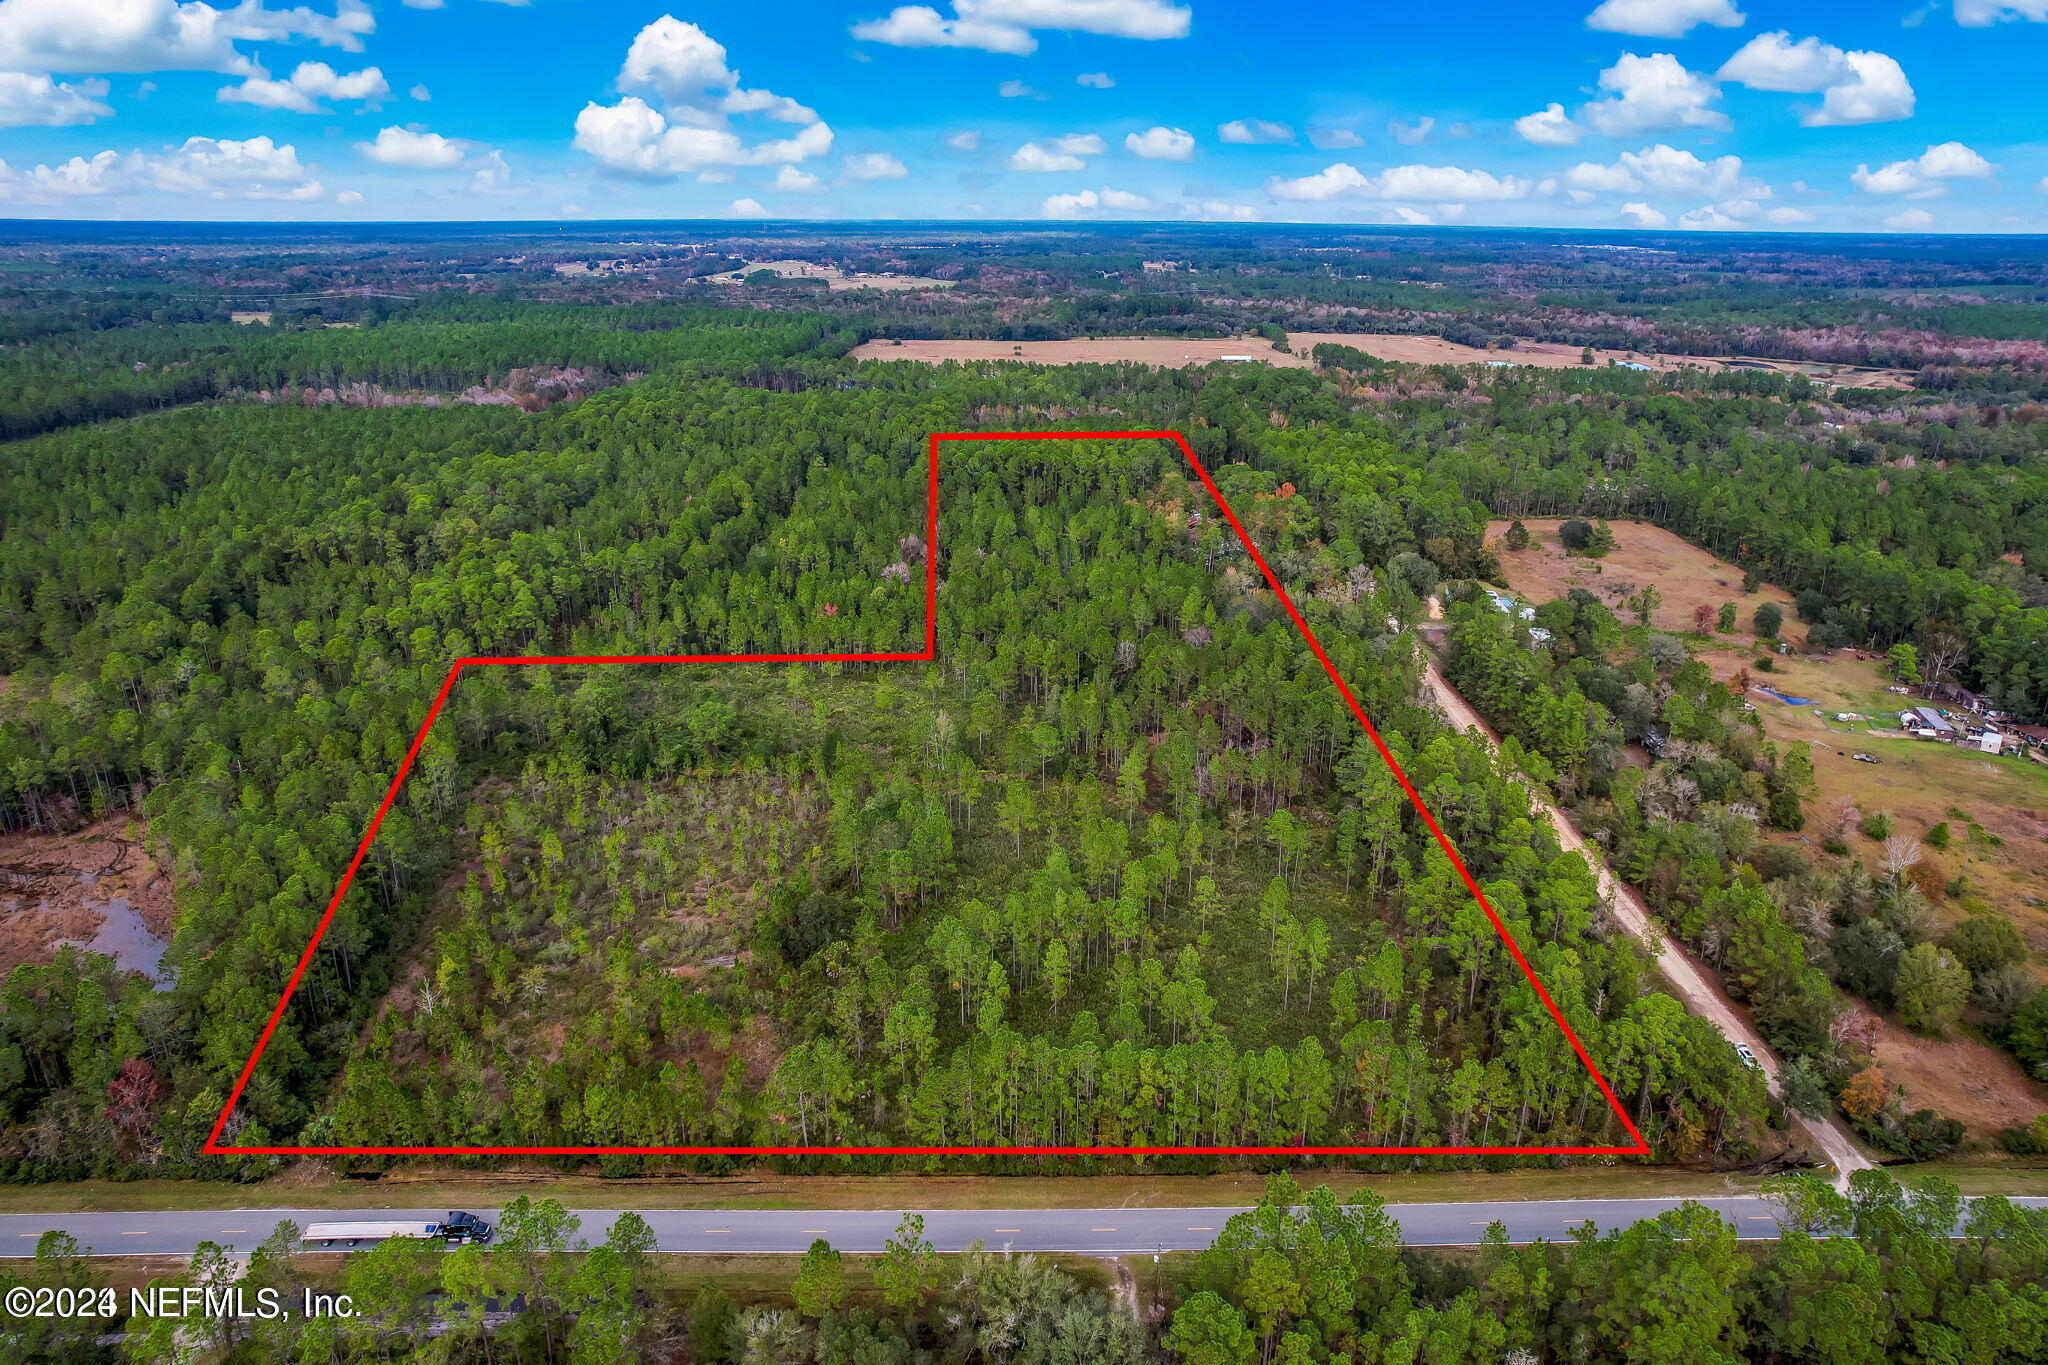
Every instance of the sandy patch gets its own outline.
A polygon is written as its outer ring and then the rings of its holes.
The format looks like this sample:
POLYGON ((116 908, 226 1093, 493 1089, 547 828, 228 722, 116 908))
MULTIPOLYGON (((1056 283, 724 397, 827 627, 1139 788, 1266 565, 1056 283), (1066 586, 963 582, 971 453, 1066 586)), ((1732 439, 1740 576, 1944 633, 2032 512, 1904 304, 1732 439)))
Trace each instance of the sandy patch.
POLYGON ((1796 619, 1791 593, 1767 583, 1747 595, 1742 590, 1743 571, 1673 534, 1648 523, 1615 520, 1609 523, 1618 547, 1600 560, 1568 555, 1557 539, 1561 518, 1523 518, 1533 542, 1526 550, 1509 552, 1499 545, 1511 522, 1503 518, 1489 523, 1488 539, 1498 553, 1509 587, 1532 603, 1539 604, 1567 594, 1573 588, 1585 588, 1629 622, 1635 619, 1623 600, 1652 583, 1662 599, 1649 618, 1654 628, 1679 634, 1694 630, 1694 610, 1703 604, 1714 611, 1730 600, 1737 605, 1737 630, 1719 639, 1733 642, 1753 639, 1753 613, 1765 600, 1777 603, 1785 613, 1780 637, 1798 646, 1805 641, 1805 625, 1796 619))

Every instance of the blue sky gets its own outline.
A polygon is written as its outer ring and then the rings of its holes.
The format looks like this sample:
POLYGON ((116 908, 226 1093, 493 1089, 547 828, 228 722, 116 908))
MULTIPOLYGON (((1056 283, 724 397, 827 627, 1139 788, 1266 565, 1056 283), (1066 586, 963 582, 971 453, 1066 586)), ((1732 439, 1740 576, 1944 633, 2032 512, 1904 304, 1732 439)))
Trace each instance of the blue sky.
POLYGON ((934 4, 434 0, 208 4, 176 0, 0 0, 0 217, 338 220, 695 217, 1192 219, 1859 231, 2048 232, 2048 0, 1590 0, 1381 5, 1190 0, 934 0, 934 4))

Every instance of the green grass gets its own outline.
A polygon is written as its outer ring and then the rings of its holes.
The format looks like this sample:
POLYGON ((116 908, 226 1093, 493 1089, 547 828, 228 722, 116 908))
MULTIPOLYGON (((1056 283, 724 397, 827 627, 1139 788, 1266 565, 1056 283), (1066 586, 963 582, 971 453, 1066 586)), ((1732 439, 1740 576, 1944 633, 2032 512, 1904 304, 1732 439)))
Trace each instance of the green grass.
MULTIPOLYGON (((531 1170, 496 1173, 405 1171, 374 1180, 337 1178, 307 1171, 256 1183, 162 1180, 72 1182, 0 1186, 0 1213, 269 1208, 492 1207, 519 1195, 554 1198, 571 1207, 747 1210, 796 1209, 1190 1207, 1236 1206, 1257 1202, 1266 1177, 1248 1172, 1212 1175, 983 1176, 979 1175, 785 1176, 764 1170, 730 1177, 656 1177, 613 1180, 531 1170)), ((1752 1177, 1590 1161, 1560 1169, 1427 1172, 1379 1175, 1301 1165, 1289 1169, 1305 1187, 1325 1182, 1345 1196, 1368 1189, 1395 1203, 1589 1197, 1717 1196, 1746 1193, 1756 1186, 1752 1177)))

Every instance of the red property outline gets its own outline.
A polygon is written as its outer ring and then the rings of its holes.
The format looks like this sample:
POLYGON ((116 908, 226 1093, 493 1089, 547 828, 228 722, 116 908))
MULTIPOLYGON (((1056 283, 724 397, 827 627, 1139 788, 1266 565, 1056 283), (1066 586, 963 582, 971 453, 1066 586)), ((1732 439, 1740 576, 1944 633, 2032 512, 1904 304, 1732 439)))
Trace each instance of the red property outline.
POLYGON ((809 653, 725 655, 500 656, 460 658, 453 663, 218 1116, 201 1153, 208 1155, 965 1155, 1652 1155, 1650 1148, 1466 866, 1183 435, 1174 431, 1064 432, 935 432, 928 437, 924 650, 914 653, 809 653), (229 1119, 463 668, 555 664, 687 663, 931 662, 937 659, 936 620, 940 443, 947 440, 1166 439, 1177 445, 1466 886, 1634 1144, 1630 1146, 766 1146, 227 1146, 219 1141, 229 1119))

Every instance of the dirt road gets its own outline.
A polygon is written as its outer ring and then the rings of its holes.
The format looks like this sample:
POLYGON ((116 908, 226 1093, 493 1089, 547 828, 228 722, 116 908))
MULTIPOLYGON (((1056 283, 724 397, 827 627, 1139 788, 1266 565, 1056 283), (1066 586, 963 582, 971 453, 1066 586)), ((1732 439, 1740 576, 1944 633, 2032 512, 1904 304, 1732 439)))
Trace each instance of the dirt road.
MULTIPOLYGON (((1592 867, 1615 922, 1647 948, 1672 991, 1691 1010, 1715 1025, 1733 1043, 1746 1044, 1761 1061, 1771 1093, 1779 1094, 1779 1059, 1703 968, 1658 926, 1639 894, 1613 874, 1602 854, 1588 843, 1569 819, 1543 792, 1531 788, 1532 800, 1552 825, 1564 850, 1579 852, 1592 867)), ((1835 1119, 1813 1120, 1795 1116, 1833 1167, 1838 1183, 1854 1171, 1873 1165, 1835 1119)), ((1455 729, 1476 731, 1490 745, 1497 745, 1497 737, 1425 655, 1425 684, 1433 700, 1455 729)))

